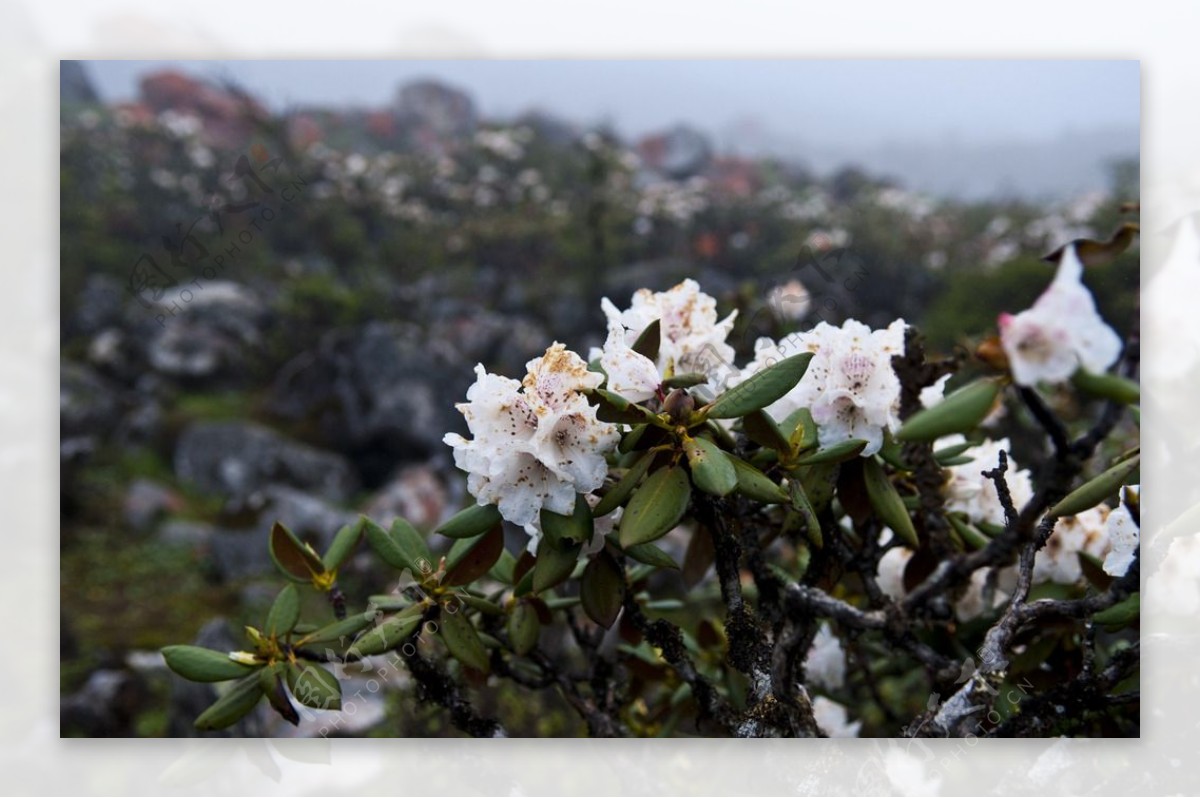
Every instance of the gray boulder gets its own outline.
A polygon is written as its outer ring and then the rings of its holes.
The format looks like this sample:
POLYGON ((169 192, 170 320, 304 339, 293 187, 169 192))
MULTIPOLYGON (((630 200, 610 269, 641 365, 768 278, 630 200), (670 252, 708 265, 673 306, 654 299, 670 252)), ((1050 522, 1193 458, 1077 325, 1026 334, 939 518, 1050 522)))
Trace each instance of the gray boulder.
POLYGON ((357 479, 348 461, 339 455, 317 449, 289 439, 262 425, 241 421, 195 422, 185 429, 178 440, 174 457, 175 472, 179 479, 208 494, 226 496, 234 507, 239 507, 254 493, 271 484, 289 485, 335 502, 346 501, 357 489, 357 479))

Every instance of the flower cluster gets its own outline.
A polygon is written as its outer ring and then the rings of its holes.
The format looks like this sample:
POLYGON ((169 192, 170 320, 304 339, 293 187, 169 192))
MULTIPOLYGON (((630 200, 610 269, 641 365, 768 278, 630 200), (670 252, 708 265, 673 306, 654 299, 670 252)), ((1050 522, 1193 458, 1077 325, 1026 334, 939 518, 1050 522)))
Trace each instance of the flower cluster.
MULTIPOLYGON (((972 523, 1005 524, 1005 513, 993 480, 982 475, 984 471, 995 469, 999 464, 1000 451, 1006 452, 1008 466, 1004 478, 1014 506, 1018 510, 1033 497, 1033 486, 1029 471, 1020 469, 1008 451, 1010 447, 1008 439, 1001 439, 997 441, 987 440, 963 452, 962 457, 971 461, 947 468, 948 478, 944 490, 947 511, 964 513, 972 523)), ((966 441, 960 434, 938 439, 937 448, 943 448, 961 444, 966 441)))
POLYGON ((790 356, 811 351, 814 356, 800 382, 788 393, 765 410, 773 419, 782 421, 799 408, 809 408, 819 431, 820 445, 827 446, 854 438, 867 440, 863 456, 873 455, 881 449, 885 431, 894 432, 899 428, 900 384, 892 366, 892 356, 903 354, 906 323, 899 319, 883 330, 873 330, 852 318, 839 327, 822 322, 811 331, 790 334, 777 343, 765 338, 758 341, 754 360, 739 377, 740 381, 790 356))
POLYGON ((608 389, 632 401, 643 401, 654 395, 663 379, 682 373, 701 373, 713 381, 734 359, 734 350, 726 341, 736 317, 736 311, 719 322, 714 298, 702 292, 695 280, 687 279, 667 291, 656 293, 643 288, 634 294, 629 308, 621 312, 607 297, 601 303, 608 322, 608 337, 602 351, 595 353, 608 376, 608 389), (632 345, 655 320, 660 324, 660 343, 656 361, 631 350, 632 345))
POLYGON ((523 382, 488 373, 481 364, 476 367, 477 380, 467 392, 467 402, 457 406, 466 419, 473 438, 469 440, 450 432, 443 440, 454 449, 455 464, 468 474, 468 489, 480 504, 495 504, 505 519, 535 534, 541 509, 567 515, 573 511, 577 495, 588 493, 601 486, 607 472, 605 454, 614 448, 619 438, 617 426, 597 421, 595 408, 590 406, 582 392, 597 387, 604 377, 589 370, 581 357, 555 342, 543 356, 530 361, 523 382))
POLYGON ((1105 372, 1116 360, 1121 350, 1120 338, 1100 317, 1091 294, 1082 282, 1083 266, 1072 245, 1063 249, 1055 279, 1032 307, 1016 315, 1002 314, 999 319, 1001 343, 1008 358, 1014 381, 1020 385, 1031 386, 1040 381, 1058 383, 1069 379, 1079 367, 1097 373, 1105 372))

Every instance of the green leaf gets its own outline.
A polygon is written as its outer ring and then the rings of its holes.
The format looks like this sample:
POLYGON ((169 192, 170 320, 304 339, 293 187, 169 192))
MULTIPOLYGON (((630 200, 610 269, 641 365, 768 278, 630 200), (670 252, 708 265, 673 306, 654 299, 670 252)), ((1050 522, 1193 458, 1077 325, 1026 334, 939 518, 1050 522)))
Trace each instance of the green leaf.
POLYGON ((970 550, 977 550, 985 547, 990 543, 990 539, 970 524, 951 513, 946 515, 947 520, 970 550))
POLYGON ((222 729, 234 724, 254 708, 263 695, 258 676, 254 674, 246 677, 234 683, 229 690, 220 697, 195 720, 194 725, 197 730, 210 731, 222 729))
POLYGON ((163 648, 161 652, 168 667, 182 677, 195 682, 214 682, 225 681, 242 677, 254 672, 256 668, 233 661, 227 654, 200 647, 187 645, 174 645, 163 648))
POLYGON ((795 451, 801 451, 818 446, 818 429, 808 408, 799 408, 789 415, 779 427, 795 451))
POLYGON ((505 614, 504 609, 498 604, 488 599, 468 593, 464 592, 460 593, 455 593, 456 597, 470 607, 479 611, 484 614, 498 616, 505 614))
POLYGON ((421 605, 414 605, 386 619, 365 633, 351 646, 350 651, 362 656, 369 656, 391 650, 411 636, 420 623, 425 608, 421 605))
POLYGON ((800 479, 794 478, 788 481, 790 497, 793 508, 805 522, 805 531, 807 539, 817 549, 823 548, 824 542, 823 535, 818 517, 800 479))
POLYGON ((698 488, 708 493, 722 497, 727 495, 737 487, 737 472, 727 455, 711 441, 698 437, 687 439, 684 444, 684 450, 688 460, 693 482, 698 488))
POLYGON ((299 541, 292 532, 281 523, 277 522, 272 527, 269 539, 269 552, 272 559, 284 576, 296 582, 310 582, 313 576, 324 572, 325 568, 321 559, 309 545, 299 541))
POLYGON ((592 512, 594 518, 599 518, 612 512, 618 507, 622 506, 632 493, 635 487, 645 474, 656 456, 657 452, 645 452, 626 473, 600 500, 592 512))
POLYGON ((837 463, 849 460, 860 455, 867 445, 867 441, 860 439, 850 439, 818 450, 806 456, 799 458, 796 463, 802 466, 837 463))
POLYGON ((625 586, 624 575, 621 569, 607 550, 602 549, 589 562, 582 575, 580 593, 582 607, 589 618, 605 628, 610 628, 615 621, 621 609, 625 586))
POLYGON ((631 347, 634 351, 653 361, 657 361, 661 343, 661 323, 660 319, 656 319, 645 328, 631 347))
POLYGON ((387 564, 400 570, 409 569, 415 579, 419 580, 432 570, 432 557, 421 535, 404 519, 397 518, 388 532, 370 519, 366 519, 364 525, 368 543, 387 564))
POLYGON ((294 585, 289 584, 284 587, 277 596, 270 609, 267 616, 264 631, 269 637, 282 638, 290 633, 299 619, 300 606, 299 595, 294 585))
POLYGON ((639 562, 659 568, 673 569, 677 570, 681 567, 664 551, 651 543, 646 543, 633 546, 624 550, 626 555, 639 562))
POLYGON ((708 382, 708 377, 704 373, 687 373, 677 374, 663 381, 662 386, 664 390, 669 390, 677 388, 687 389, 708 382))
POLYGON ((677 524, 687 510, 691 495, 690 481, 682 468, 677 465, 655 471, 633 494, 620 520, 619 539, 623 550, 638 544, 654 541, 666 534, 677 524))
POLYGON ((686 587, 690 589, 696 586, 704 577, 715 562, 715 548, 712 536, 706 528, 697 524, 692 530, 692 535, 688 543, 681 571, 681 576, 686 587))
POLYGON ((283 718, 294 725, 299 725, 299 716, 288 696, 283 676, 286 669, 285 663, 279 662, 269 667, 260 669, 258 673, 260 691, 266 696, 271 707, 283 718))
POLYGON ((873 457, 863 459, 863 475, 869 501, 879 518, 902 540, 913 549, 917 549, 920 545, 915 528, 901 497, 895 487, 888 478, 881 463, 873 457))
POLYGON ((933 457, 937 460, 939 465, 947 465, 943 461, 955 459, 974 446, 973 442, 967 441, 962 443, 944 447, 933 452, 933 457))
POLYGON ((463 611, 450 612, 444 607, 440 616, 439 631, 451 655, 465 665, 486 674, 491 668, 487 652, 475 628, 463 611))
POLYGON ((343 620, 327 625, 307 634, 294 644, 298 646, 337 642, 342 642, 346 639, 351 638, 374 621, 377 616, 375 609, 352 615, 343 620))
POLYGON ((504 548, 504 536, 502 526, 497 525, 484 535, 474 538, 456 540, 447 555, 447 571, 441 582, 442 586, 451 586, 467 584, 485 575, 498 560, 504 548))
POLYGON ((768 414, 760 409, 746 415, 743 419, 743 429, 746 435, 753 441, 763 446, 774 449, 784 454, 790 454, 792 450, 792 445, 780 428, 768 414))
POLYGON ((979 380, 953 392, 937 405, 919 411, 906 420, 895 437, 900 441, 930 441, 949 434, 965 432, 977 426, 991 411, 1000 393, 1002 386, 1000 378, 987 378, 979 380))
POLYGON ((538 545, 536 562, 532 571, 532 591, 540 593, 557 585, 569 578, 575 568, 582 545, 566 541, 554 541, 544 536, 538 545))
POLYGON ((497 507, 493 505, 480 505, 476 504, 462 510, 436 529, 433 532, 454 539, 471 538, 482 534, 503 521, 501 515, 497 507))
POLYGON ((317 709, 337 710, 341 709, 341 685, 332 673, 313 663, 290 663, 287 670, 288 686, 296 700, 305 706, 317 709))
POLYGON ((568 541, 582 544, 591 541, 594 531, 594 523, 592 510, 583 496, 577 496, 571 516, 557 514, 545 509, 541 511, 540 518, 543 534, 550 536, 554 541, 568 541))
POLYGON ((635 424, 653 423, 659 420, 656 415, 648 410, 616 394, 603 389, 596 388, 591 391, 590 398, 597 405, 597 418, 602 421, 613 423, 635 424))
POLYGON ((540 623, 536 609, 526 601, 521 601, 514 606, 507 622, 507 630, 514 653, 523 656, 536 646, 540 632, 540 623))
POLYGON ((322 560, 326 571, 335 571, 353 551, 362 535, 363 522, 361 518, 357 523, 343 526, 335 536, 322 560))
POLYGON ((1135 592, 1123 601, 1095 614, 1092 620, 1109 627, 1123 627, 1137 620, 1140 616, 1140 593, 1135 592))
POLYGON ((1076 371, 1072 381, 1076 387, 1087 393, 1123 404, 1130 405, 1137 405, 1140 401, 1140 386, 1135 382, 1117 375, 1105 374, 1094 374, 1081 368, 1076 371))
POLYGON ((1071 516, 1094 507, 1117 493, 1130 477, 1140 466, 1140 453, 1113 466, 1073 491, 1050 509, 1049 514, 1056 517, 1071 516))
POLYGON ((737 480, 737 491, 748 498, 766 504, 783 504, 789 501, 788 493, 779 485, 753 466, 734 456, 727 456, 735 469, 737 480))
POLYGON ((814 354, 807 352, 789 357, 751 376, 747 380, 728 390, 712 402, 705 410, 708 418, 735 418, 765 407, 780 399, 800 382, 814 354))

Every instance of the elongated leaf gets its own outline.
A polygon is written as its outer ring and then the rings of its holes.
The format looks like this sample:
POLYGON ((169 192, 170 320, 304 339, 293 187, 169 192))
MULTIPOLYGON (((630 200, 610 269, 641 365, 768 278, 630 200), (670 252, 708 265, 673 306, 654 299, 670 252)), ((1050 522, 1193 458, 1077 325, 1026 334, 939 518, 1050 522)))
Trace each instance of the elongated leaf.
POLYGON ((761 410, 756 410, 744 416, 743 421, 743 428, 747 437, 763 446, 774 449, 785 454, 790 454, 792 450, 792 445, 781 429, 767 413, 761 410))
POLYGON ((1110 627, 1117 627, 1124 626, 1138 619, 1140 615, 1140 593, 1134 593, 1123 601, 1100 612, 1096 613, 1093 617, 1094 621, 1110 627))
POLYGON ((622 506, 632 493, 635 487, 645 474, 656 456, 656 452, 645 452, 626 473, 601 499, 592 512, 594 518, 599 518, 610 513, 618 507, 622 506))
POLYGON ((648 410, 616 394, 603 389, 596 388, 591 392, 590 399, 597 405, 597 419, 612 423, 636 424, 651 423, 658 418, 648 410))
POLYGON ((294 585, 289 584, 284 587, 277 596, 269 611, 264 628, 267 635, 271 637, 282 638, 290 633, 299 619, 300 606, 299 595, 294 585))
POLYGON ((368 656, 381 653, 393 649, 412 635, 420 623, 425 608, 419 605, 414 605, 383 621, 363 634, 353 645, 350 650, 361 656, 368 656))
POLYGON ((896 437, 899 441, 929 441, 949 434, 964 432, 976 427, 991 411, 1001 391, 1002 384, 999 378, 988 378, 979 380, 953 392, 937 405, 919 411, 904 422, 896 437))
POLYGON ((976 550, 984 548, 990 543, 990 539, 967 522, 952 514, 947 514, 946 517, 951 526, 957 533, 969 550, 976 550))
POLYGON ((737 418, 772 404, 786 394, 799 383, 814 355, 806 352, 789 357, 753 375, 743 382, 719 396, 706 408, 708 418, 737 418))
POLYGON ((234 683, 229 690, 220 697, 195 720, 194 725, 198 731, 211 731, 225 728, 235 723, 251 711, 262 697, 262 691, 258 676, 254 674, 246 677, 234 683))
POLYGON ((753 466, 737 457, 730 455, 728 458, 735 470, 737 479, 737 491, 748 498, 766 504, 780 504, 789 502, 788 493, 779 485, 753 466))
POLYGON ((368 543, 387 564, 398 569, 409 569, 415 578, 419 579, 432 569, 431 555, 423 539, 407 521, 397 518, 390 531, 384 529, 370 519, 366 519, 364 527, 368 543))
POLYGON ((639 562, 660 568, 666 568, 678 570, 680 566, 666 552, 654 545, 648 543, 633 546, 625 550, 626 555, 639 562))
POLYGON ((325 572, 324 564, 309 544, 301 543, 289 529, 277 521, 272 528, 269 539, 269 553, 273 561, 285 577, 297 582, 310 582, 313 576, 325 572))
POLYGON ((284 675, 287 665, 281 662, 272 666, 260 669, 258 673, 260 690, 266 697, 272 708, 282 717, 293 725, 299 725, 299 715, 289 699, 285 684, 284 675))
POLYGON ((344 526, 338 531, 322 559, 326 571, 335 571, 353 551, 362 536, 363 524, 361 517, 358 522, 344 526))
POLYGON ((332 673, 313 663, 290 663, 287 670, 288 686, 296 700, 305 706, 317 709, 337 710, 341 708, 341 685, 332 673))
POLYGON ((859 456, 868 443, 861 439, 850 439, 820 449, 810 454, 800 458, 795 462, 799 465, 804 466, 843 462, 859 456))
POLYGON ((685 554, 681 575, 685 585, 689 590, 701 582, 715 562, 715 548, 711 534, 705 527, 697 525, 693 529, 685 554))
POLYGON ((294 644, 298 646, 347 641, 374 621, 377 617, 375 609, 355 614, 306 634, 294 644))
POLYGON ((483 576, 497 561, 504 548, 503 528, 495 525, 489 532, 476 538, 458 540, 447 555, 447 571, 442 580, 442 586, 451 586, 467 584, 483 576), (459 552, 454 551, 461 547, 459 552))
POLYGON ((557 541, 568 541, 578 543, 585 543, 590 541, 593 535, 594 529, 592 510, 583 496, 577 496, 572 514, 567 516, 551 512, 545 509, 541 511, 540 517, 543 534, 557 541))
POLYGON ((700 373, 684 373, 677 374, 663 381, 662 385, 665 391, 677 388, 689 388, 703 384, 708 381, 707 375, 700 373))
POLYGON ((737 487, 737 472, 726 454, 712 442, 704 438, 692 438, 685 441, 684 448, 688 461, 693 483, 701 490, 717 496, 725 496, 737 487))
POLYGON ((901 497, 895 487, 888 478, 879 461, 872 457, 863 459, 863 475, 869 501, 881 521, 893 530, 900 539, 913 549, 919 548, 920 544, 915 528, 901 497))
POLYGON ((521 601, 514 606, 507 623, 507 629, 511 645, 516 654, 523 656, 533 649, 537 644, 541 626, 537 611, 529 602, 521 601))
POLYGON ((645 328, 631 347, 634 351, 653 361, 657 361, 661 343, 661 323, 660 319, 655 319, 645 328))
POLYGON ((1081 368, 1076 371, 1072 381, 1080 389, 1090 394, 1115 401, 1123 404, 1134 405, 1140 403, 1140 387, 1137 383, 1117 375, 1105 374, 1094 374, 1081 368))
POLYGON ((938 461, 939 465, 945 465, 944 461, 953 459, 962 455, 974 445, 970 440, 962 443, 944 447, 933 452, 934 458, 938 461))
POLYGON ((464 592, 457 594, 457 597, 468 606, 479 611, 484 614, 498 616, 505 614, 504 609, 498 604, 491 600, 464 592))
POLYGON ((622 548, 654 541, 666 534, 677 524, 687 510, 691 495, 690 482, 686 473, 677 465, 655 471, 635 492, 627 505, 620 521, 619 538, 622 548))
POLYGON ((443 609, 439 619, 439 632, 451 655, 465 665, 486 674, 490 669, 490 663, 486 649, 475 628, 463 611, 451 613, 443 609))
POLYGON ((161 652, 168 667, 180 676, 195 682, 220 682, 243 677, 254 672, 255 668, 231 660, 228 654, 200 647, 187 645, 175 645, 163 648, 161 652))
POLYGON ((624 575, 613 557, 605 550, 601 550, 589 562, 582 575, 580 593, 582 606, 586 614, 598 624, 609 629, 615 621, 620 611, 623 599, 625 586, 624 575))
POLYGON ((534 592, 540 593, 557 585, 569 578, 576 566, 582 545, 568 541, 552 541, 544 536, 538 546, 536 562, 533 567, 531 578, 531 587, 534 592))
POLYGON ((497 507, 493 505, 480 505, 476 504, 463 509, 435 530, 435 534, 440 534, 446 537, 456 539, 476 537, 486 532, 501 522, 502 518, 497 507))
POLYGON ((818 429, 808 408, 798 408, 789 415, 780 426, 782 432, 796 452, 816 447, 818 443, 818 429))
POLYGON ((1113 466, 1070 493, 1050 510, 1050 515, 1058 517, 1071 516, 1096 506, 1118 492, 1140 465, 1140 453, 1113 466))
POLYGON ((798 479, 789 479, 788 484, 792 506, 804 521, 806 537, 813 546, 818 549, 823 548, 824 540, 819 520, 808 496, 804 489, 802 481, 798 479))

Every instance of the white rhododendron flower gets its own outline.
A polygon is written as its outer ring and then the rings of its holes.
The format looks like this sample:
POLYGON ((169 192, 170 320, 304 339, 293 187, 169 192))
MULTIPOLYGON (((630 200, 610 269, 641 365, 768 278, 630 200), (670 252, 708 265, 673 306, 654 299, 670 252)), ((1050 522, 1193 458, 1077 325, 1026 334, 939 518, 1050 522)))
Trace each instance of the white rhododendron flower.
POLYGON ((1103 373, 1116 361, 1121 349, 1120 338, 1100 317, 1091 294, 1082 282, 1083 266, 1071 245, 1063 250, 1055 279, 1032 307, 1016 315, 1002 314, 999 321, 1001 343, 1008 358, 1014 381, 1020 385, 1031 386, 1040 381, 1056 383, 1069 379, 1079 367, 1095 373, 1103 373))
POLYGON ((731 367, 735 353, 726 339, 733 326, 736 311, 719 322, 714 298, 702 292, 694 280, 688 279, 666 291, 656 293, 643 288, 634 294, 629 309, 621 311, 606 297, 601 303, 609 322, 609 336, 602 353, 602 364, 610 376, 610 390, 632 401, 641 401, 651 396, 662 379, 681 373, 703 373, 712 380, 731 367), (657 360, 651 361, 629 349, 652 322, 660 321, 660 343, 657 360), (657 372, 657 380, 653 386, 648 385, 652 378, 647 364, 652 364, 657 372), (618 376, 614 382, 609 364, 617 370, 618 376))
POLYGON ((495 504, 507 521, 528 528, 536 523, 541 508, 561 514, 572 513, 578 493, 588 493, 600 487, 608 471, 604 455, 615 447, 620 435, 615 425, 597 421, 596 412, 581 392, 598 386, 603 375, 589 371, 581 357, 555 342, 543 356, 530 361, 523 383, 486 372, 481 364, 476 367, 477 380, 467 391, 468 402, 456 406, 466 418, 473 440, 449 432, 443 440, 454 449, 455 465, 468 474, 468 490, 480 504, 495 504))
POLYGON ((951 375, 947 374, 940 378, 932 384, 922 389, 919 395, 919 400, 923 408, 930 408, 939 404, 944 400, 945 387, 951 375))
MULTIPOLYGON (((897 546, 887 550, 880 559, 877 568, 876 581, 882 592, 894 601, 900 601, 907 593, 904 584, 904 576, 906 568, 914 553, 911 549, 897 546)), ((885 528, 878 539, 881 546, 888 544, 894 536, 890 529, 885 528)))
POLYGON ((1081 551, 1098 558, 1106 555, 1109 549, 1109 540, 1106 527, 1109 511, 1108 506, 1100 505, 1070 517, 1059 519, 1045 546, 1037 553, 1034 564, 1033 579, 1034 583, 1053 582, 1063 584, 1073 584, 1082 577, 1082 569, 1079 558, 1081 551))
POLYGON ((765 338, 758 341, 754 361, 739 375, 739 382, 788 357, 807 352, 815 353, 803 378, 791 391, 765 410, 774 420, 782 421, 799 408, 809 408, 819 431, 819 444, 824 447, 855 438, 868 441, 862 456, 870 456, 880 451, 885 431, 895 432, 899 427, 900 382, 892 367, 891 357, 903 353, 906 323, 899 319, 884 329, 873 331, 863 323, 850 319, 839 328, 822 321, 813 330, 785 336, 778 345, 765 338))
POLYGON ((1103 562, 1103 569, 1107 574, 1119 577, 1125 575, 1132 564, 1140 541, 1140 527, 1124 501, 1124 492, 1130 492, 1135 496, 1139 495, 1140 486, 1134 485, 1124 488, 1121 505, 1109 513, 1106 525, 1106 533, 1111 547, 1103 562))
POLYGON ((846 658, 839 638, 833 634, 828 624, 822 624, 817 633, 807 654, 804 667, 808 685, 836 691, 844 685, 846 666, 846 658))
MULTIPOLYGON (((965 513, 973 523, 983 522, 1001 526, 1005 523, 1005 514, 993 480, 982 475, 983 471, 992 470, 998 466, 1000 451, 1009 451, 1008 438, 995 441, 987 440, 965 451, 961 456, 972 458, 972 462, 946 468, 949 476, 944 489, 947 511, 965 513)), ((1034 491, 1029 471, 1020 469, 1012 456, 1008 454, 1008 468, 1004 477, 1015 507, 1018 511, 1032 498, 1034 491)), ((939 438, 935 448, 940 449, 964 443, 965 439, 961 434, 939 438)))
POLYGON ((1017 573, 1015 567, 998 570, 987 568, 980 568, 972 572, 970 580, 965 591, 955 603, 955 615, 960 622, 966 622, 999 608, 1008 600, 1015 585, 1017 573), (990 590, 991 600, 987 601, 990 590), (997 575, 992 579, 994 571, 997 575))
POLYGON ((856 721, 852 723, 848 722, 846 707, 841 704, 823 696, 818 696, 812 700, 814 718, 819 728, 829 738, 851 738, 858 737, 862 722, 856 721))

